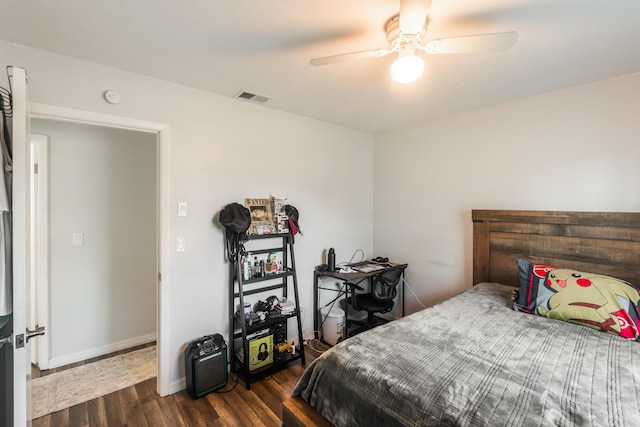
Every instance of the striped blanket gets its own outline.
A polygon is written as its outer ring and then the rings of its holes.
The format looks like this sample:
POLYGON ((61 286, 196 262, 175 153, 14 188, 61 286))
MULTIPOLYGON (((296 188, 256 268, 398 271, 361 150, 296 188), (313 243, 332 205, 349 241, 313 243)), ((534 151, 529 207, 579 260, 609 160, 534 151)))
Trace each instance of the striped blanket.
POLYGON ((336 426, 554 426, 640 426, 640 343, 570 323, 512 311, 510 298, 512 287, 484 282, 445 302, 348 339, 337 345, 310 364, 294 390, 293 396, 300 396, 336 426))

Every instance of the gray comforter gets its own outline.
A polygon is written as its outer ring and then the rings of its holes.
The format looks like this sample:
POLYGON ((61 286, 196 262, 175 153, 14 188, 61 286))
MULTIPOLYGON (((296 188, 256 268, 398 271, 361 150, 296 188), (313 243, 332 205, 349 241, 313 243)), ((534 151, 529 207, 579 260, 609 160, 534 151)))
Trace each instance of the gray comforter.
POLYGON ((640 426, 640 343, 569 323, 513 311, 510 307, 511 286, 483 283, 443 303, 343 341, 310 364, 292 394, 301 397, 337 426, 577 426, 640 426))

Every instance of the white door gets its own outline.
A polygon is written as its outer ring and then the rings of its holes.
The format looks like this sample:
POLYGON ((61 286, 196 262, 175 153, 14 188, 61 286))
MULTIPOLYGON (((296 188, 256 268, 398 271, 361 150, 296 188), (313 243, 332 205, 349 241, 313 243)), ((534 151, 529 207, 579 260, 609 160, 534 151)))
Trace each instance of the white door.
POLYGON ((29 269, 30 261, 29 244, 29 214, 30 180, 29 161, 30 145, 26 136, 30 133, 26 73, 24 69, 13 67, 12 93, 13 107, 13 131, 12 135, 13 155, 12 215, 13 223, 13 329, 14 363, 14 427, 19 427, 31 425, 30 417, 31 407, 29 382, 30 378, 30 355, 29 340, 27 330, 29 326, 30 314, 30 297, 29 293, 30 275, 29 269))

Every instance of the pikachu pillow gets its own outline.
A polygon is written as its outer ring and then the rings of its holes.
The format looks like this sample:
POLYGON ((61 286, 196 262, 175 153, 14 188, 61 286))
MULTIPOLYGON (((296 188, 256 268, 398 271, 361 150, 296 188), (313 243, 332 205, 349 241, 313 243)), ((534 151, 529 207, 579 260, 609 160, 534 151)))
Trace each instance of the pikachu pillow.
POLYGON ((640 342, 640 288, 628 282, 609 276, 528 263, 528 261, 517 259, 520 278, 520 287, 513 305, 514 310, 578 324, 640 342))

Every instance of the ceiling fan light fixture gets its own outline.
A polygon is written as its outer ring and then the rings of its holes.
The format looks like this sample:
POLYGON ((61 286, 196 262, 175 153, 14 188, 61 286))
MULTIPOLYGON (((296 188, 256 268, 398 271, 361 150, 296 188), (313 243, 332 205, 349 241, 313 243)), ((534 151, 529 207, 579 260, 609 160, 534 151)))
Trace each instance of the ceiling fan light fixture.
POLYGON ((403 54, 391 65, 391 75, 393 80, 398 83, 407 84, 412 82, 421 77, 424 71, 424 59, 413 54, 403 54))

